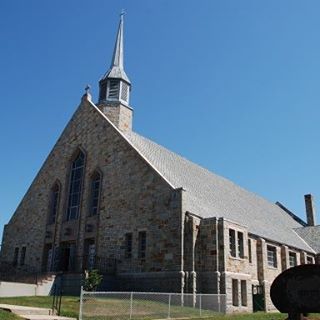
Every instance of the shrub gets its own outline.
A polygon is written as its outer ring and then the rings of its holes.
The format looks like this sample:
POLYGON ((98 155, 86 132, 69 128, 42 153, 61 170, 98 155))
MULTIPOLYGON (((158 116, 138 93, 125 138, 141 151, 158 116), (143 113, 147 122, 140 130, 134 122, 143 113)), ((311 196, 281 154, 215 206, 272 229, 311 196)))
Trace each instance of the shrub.
POLYGON ((95 291, 102 281, 103 277, 101 274, 99 274, 98 270, 91 270, 85 272, 84 289, 86 291, 95 291))

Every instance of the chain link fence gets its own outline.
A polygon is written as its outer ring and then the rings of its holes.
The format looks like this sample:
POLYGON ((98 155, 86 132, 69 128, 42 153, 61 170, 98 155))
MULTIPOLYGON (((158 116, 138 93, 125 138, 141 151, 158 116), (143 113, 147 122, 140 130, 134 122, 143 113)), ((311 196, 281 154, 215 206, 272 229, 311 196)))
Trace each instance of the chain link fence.
POLYGON ((188 318, 211 317, 217 315, 217 313, 225 313, 226 309, 226 299, 225 295, 220 294, 190 294, 168 293, 134 292, 87 292, 82 290, 80 297, 80 305, 79 320, 126 319, 156 319, 179 318, 188 318))

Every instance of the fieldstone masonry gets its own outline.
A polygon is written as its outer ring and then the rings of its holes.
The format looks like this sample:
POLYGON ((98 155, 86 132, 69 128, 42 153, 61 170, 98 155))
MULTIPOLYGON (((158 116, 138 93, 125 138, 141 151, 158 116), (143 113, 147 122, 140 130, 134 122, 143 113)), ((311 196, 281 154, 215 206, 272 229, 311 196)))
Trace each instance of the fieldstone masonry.
MULTIPOLYGON (((91 262, 105 275, 104 290, 157 291, 195 293, 217 293, 226 294, 227 312, 245 312, 258 310, 254 302, 260 294, 260 310, 275 310, 269 295, 270 285, 277 275, 294 263, 301 264, 310 262, 310 258, 319 264, 320 258, 312 248, 308 252, 270 238, 251 232, 239 216, 236 222, 226 218, 228 212, 220 213, 224 208, 238 208, 243 216, 248 213, 244 210, 258 210, 260 206, 278 214, 290 215, 290 219, 298 221, 294 225, 298 227, 304 224, 287 210, 270 207, 264 201, 219 177, 209 176, 209 172, 190 165, 190 169, 194 170, 202 176, 197 186, 202 185, 205 179, 214 180, 216 188, 227 191, 214 198, 215 194, 199 195, 200 205, 194 207, 197 212, 189 212, 190 201, 197 202, 197 194, 188 199, 183 185, 174 186, 134 144, 129 138, 132 127, 133 110, 129 105, 129 95, 123 94, 120 88, 130 89, 130 82, 123 69, 123 20, 122 15, 111 67, 100 84, 100 99, 98 107, 94 105, 88 92, 83 97, 80 105, 62 133, 9 222, 4 229, 0 258, 0 267, 6 266, 6 271, 43 272, 69 271, 69 282, 76 280, 79 290, 81 275, 91 262), (67 216, 72 164, 81 152, 84 156, 84 178, 78 180, 80 205, 79 215, 72 219, 67 216), (91 215, 93 177, 98 173, 100 177, 98 201, 98 214, 91 215), (203 215, 203 200, 212 196, 214 200, 210 205, 209 211, 218 202, 232 202, 243 205, 235 206, 220 203, 210 212, 203 215), (55 219, 49 219, 53 201, 53 190, 57 190, 55 219), (224 195, 231 193, 231 198, 224 199, 224 195)), ((165 155, 185 164, 186 160, 164 151, 165 155)), ((208 193, 211 185, 207 184, 203 191, 208 193)), ((309 246, 304 241, 301 247, 307 250, 309 246)), ((259 218, 266 217, 263 210, 259 218)), ((314 214, 310 204, 307 209, 314 214)), ((152 150, 160 153, 161 149, 152 150)))

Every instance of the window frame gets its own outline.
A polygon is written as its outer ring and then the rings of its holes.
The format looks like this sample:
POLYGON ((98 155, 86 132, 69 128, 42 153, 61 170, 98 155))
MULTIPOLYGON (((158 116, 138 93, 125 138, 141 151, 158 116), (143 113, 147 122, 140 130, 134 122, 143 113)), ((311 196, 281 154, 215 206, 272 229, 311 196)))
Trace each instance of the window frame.
POLYGON ((89 203, 88 216, 95 216, 99 214, 100 208, 100 204, 102 180, 102 175, 101 171, 97 169, 98 170, 95 170, 91 176, 90 181, 90 188, 89 203), (98 189, 96 197, 95 194, 94 183, 96 183, 97 179, 98 177, 99 183, 98 189), (93 203, 96 201, 96 204, 93 203), (94 211, 95 208, 95 213, 94 211))
POLYGON ((237 241, 238 257, 242 259, 244 259, 244 236, 243 232, 238 231, 237 234, 237 241))
POLYGON ((268 267, 276 268, 278 267, 277 254, 277 247, 271 245, 267 245, 267 263, 268 267), (272 255, 270 254, 269 256, 269 253, 272 253, 272 255), (270 259, 271 258, 273 259, 270 259))
POLYGON ((237 257, 237 248, 236 235, 236 231, 233 229, 229 228, 229 252, 230 256, 234 258, 237 257))
POLYGON ((247 287, 247 281, 245 280, 240 280, 240 285, 241 301, 241 306, 247 306, 248 304, 247 287))
POLYGON ((252 241, 249 237, 248 239, 248 259, 250 264, 252 264, 252 241))
POLYGON ((239 281, 236 279, 231 279, 232 281, 232 306, 238 307, 239 305, 239 281))
POLYGON ((289 251, 288 257, 289 261, 288 261, 289 263, 289 267, 291 267, 289 268, 294 267, 298 265, 297 257, 297 253, 292 251, 289 251))
POLYGON ((80 147, 74 154, 71 161, 69 169, 69 175, 68 192, 66 200, 66 212, 65 217, 66 221, 77 220, 80 215, 82 203, 82 198, 83 188, 85 177, 86 158, 86 154, 80 147), (74 167, 77 161, 81 155, 83 156, 82 165, 80 166, 74 167), (80 168, 81 170, 81 177, 77 179, 73 178, 76 176, 76 171, 80 168), (75 196, 78 196, 77 205, 72 205, 72 202, 75 196), (77 192, 74 191, 74 186, 77 181, 79 183, 77 192), (72 209, 75 209, 75 213, 73 213, 72 209))

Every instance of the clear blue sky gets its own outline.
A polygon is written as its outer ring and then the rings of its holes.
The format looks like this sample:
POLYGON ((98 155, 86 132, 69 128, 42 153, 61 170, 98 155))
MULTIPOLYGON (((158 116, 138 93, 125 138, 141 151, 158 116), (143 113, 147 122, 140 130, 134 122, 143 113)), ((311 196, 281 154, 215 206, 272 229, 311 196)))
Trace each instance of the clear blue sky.
POLYGON ((8 221, 64 127, 79 103, 85 84, 90 83, 96 101, 98 80, 109 66, 121 8, 126 9, 125 26, 125 67, 133 85, 131 103, 135 110, 134 127, 136 131, 203 166, 272 201, 280 201, 304 219, 304 193, 313 193, 320 202, 319 148, 320 90, 320 1, 272 0, 268 1, 224 0, 217 1, 127 0, 67 0, 44 1, 40 0, 0 0, 0 77, 1 99, 0 138, 0 229, 8 221))

